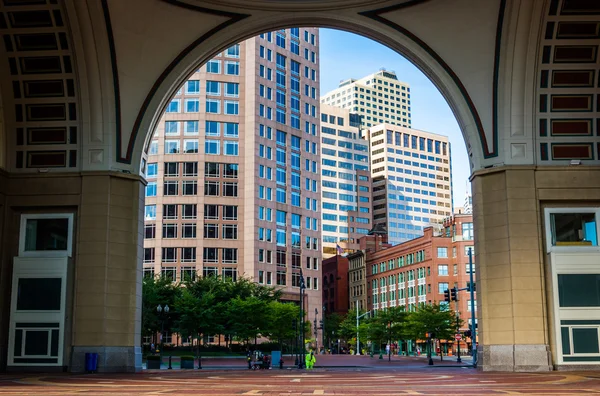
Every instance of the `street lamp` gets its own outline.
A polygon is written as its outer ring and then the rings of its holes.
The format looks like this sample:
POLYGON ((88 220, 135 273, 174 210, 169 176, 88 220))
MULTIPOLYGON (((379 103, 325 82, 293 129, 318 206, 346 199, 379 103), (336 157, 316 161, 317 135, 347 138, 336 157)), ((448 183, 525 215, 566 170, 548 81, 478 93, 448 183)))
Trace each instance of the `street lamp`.
MULTIPOLYGON (((166 315, 168 315, 169 311, 169 306, 165 304, 164 308, 159 304, 156 308, 160 318, 161 318, 161 322, 160 349, 160 365, 162 365, 163 344, 164 324, 166 315)), ((169 362, 169 369, 172 369, 171 364, 171 362, 169 362)))
POLYGON ((304 300, 305 288, 306 288, 302 270, 301 268, 300 275, 300 313, 299 328, 301 343, 300 347, 302 352, 300 358, 298 362, 298 368, 300 369, 304 368, 305 355, 306 351, 305 348, 304 313, 304 300))
POLYGON ((359 319, 368 314, 370 314, 370 310, 365 313, 361 315, 359 315, 358 301, 357 303, 356 301, 356 320, 357 338, 356 336, 357 341, 356 348, 357 349, 356 352, 357 355, 360 355, 360 350, 359 331, 359 319))
POLYGON ((315 308, 315 319, 314 324, 315 342, 315 352, 318 353, 318 322, 317 324, 318 318, 318 310, 319 309, 315 308))

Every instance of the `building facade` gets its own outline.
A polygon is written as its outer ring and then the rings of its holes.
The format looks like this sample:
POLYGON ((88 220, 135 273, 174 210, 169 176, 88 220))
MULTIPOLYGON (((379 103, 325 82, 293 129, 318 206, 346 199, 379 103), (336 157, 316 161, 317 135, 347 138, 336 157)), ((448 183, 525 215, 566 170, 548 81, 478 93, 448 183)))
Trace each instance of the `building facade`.
POLYGON ((450 145, 447 137, 404 127, 382 124, 368 129, 369 144, 371 152, 371 169, 373 188, 373 222, 375 226, 382 225, 388 230, 389 243, 397 244, 422 236, 426 227, 433 226, 438 233, 444 219, 452 214, 451 166, 450 145))
POLYGON ((323 306, 328 314, 335 313, 342 315, 347 314, 349 309, 349 260, 347 256, 336 255, 323 260, 322 270, 323 278, 323 306))
MULTIPOLYGON (((404 307, 408 312, 416 311, 419 305, 436 303, 445 304, 444 291, 456 287, 460 289, 469 287, 470 281, 469 248, 474 255, 473 222, 471 215, 456 215, 447 218, 444 222, 443 235, 436 236, 432 227, 427 227, 422 237, 366 255, 368 302, 370 309, 378 310, 390 307, 404 307)), ((459 330, 463 332, 469 328, 471 321, 471 303, 470 294, 466 291, 459 291, 459 301, 450 303, 449 309, 457 311, 463 323, 459 330)), ((461 348, 467 350, 467 344, 463 343, 461 348)))
POLYGON ((355 251, 358 247, 358 239, 368 233, 372 226, 372 193, 368 142, 360 137, 360 130, 351 119, 351 115, 348 110, 321 104, 321 150, 322 196, 322 222, 323 258, 328 258, 338 253, 337 246, 341 247, 344 251, 355 251))
POLYGON ((300 273, 304 274, 308 307, 320 307, 321 216, 320 175, 318 29, 293 28, 263 34, 231 47, 219 54, 193 74, 169 104, 151 143, 147 168, 144 253, 144 275, 149 276, 161 274, 179 282, 188 277, 218 275, 235 279, 245 275, 258 283, 282 289, 286 300, 299 301, 300 273))
POLYGON ((362 126, 367 128, 384 123, 411 128, 410 86, 398 80, 396 73, 392 71, 381 70, 360 79, 350 79, 342 81, 338 88, 325 94, 321 99, 321 103, 342 108, 362 117, 362 126))

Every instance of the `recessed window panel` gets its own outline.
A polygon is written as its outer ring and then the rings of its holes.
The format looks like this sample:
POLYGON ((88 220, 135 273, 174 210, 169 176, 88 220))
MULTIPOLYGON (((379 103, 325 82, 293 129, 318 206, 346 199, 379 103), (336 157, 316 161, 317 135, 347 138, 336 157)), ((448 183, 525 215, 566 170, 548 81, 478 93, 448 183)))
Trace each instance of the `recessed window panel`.
POLYGON ((24 251, 64 251, 68 250, 69 222, 69 218, 31 218, 26 220, 25 241, 24 251))
POLYGON ((61 306, 61 286, 62 282, 61 278, 19 278, 18 282, 17 301, 17 310, 22 311, 26 310, 45 311, 51 310, 54 311, 60 310, 61 306))
POLYGON ((578 354, 596 354, 600 353, 599 343, 598 338, 598 328, 572 328, 573 344, 573 353, 578 354))
POLYGON ((596 307, 600 306, 600 274, 558 274, 559 307, 596 307))
POLYGON ((551 213, 550 218, 552 237, 552 246, 598 246, 597 226, 595 213, 591 212, 589 213, 551 213))

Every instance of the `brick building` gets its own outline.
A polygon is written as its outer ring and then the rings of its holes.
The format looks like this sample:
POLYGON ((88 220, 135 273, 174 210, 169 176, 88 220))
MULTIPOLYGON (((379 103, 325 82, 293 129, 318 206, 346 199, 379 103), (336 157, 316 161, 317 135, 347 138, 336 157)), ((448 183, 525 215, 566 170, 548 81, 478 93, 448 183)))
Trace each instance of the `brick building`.
MULTIPOLYGON (((423 236, 392 247, 367 254, 366 261, 367 283, 367 300, 369 308, 376 310, 399 306, 405 307, 407 311, 416 311, 419 304, 444 303, 444 291, 452 287, 464 288, 468 286, 469 272, 468 249, 473 247, 473 238, 472 215, 459 214, 445 219, 441 235, 434 235, 432 227, 425 228, 423 236)), ((471 321, 470 295, 467 291, 459 291, 458 311, 463 321, 460 331, 466 331, 471 321)), ((460 348, 465 352, 468 346, 463 342, 460 348)), ((451 310, 457 310, 456 303, 451 303, 451 310)))
POLYGON ((322 282, 323 298, 323 307, 325 307, 327 314, 334 313, 345 315, 349 309, 349 296, 348 292, 349 288, 349 262, 348 257, 337 255, 324 260, 322 264, 323 284, 322 282))

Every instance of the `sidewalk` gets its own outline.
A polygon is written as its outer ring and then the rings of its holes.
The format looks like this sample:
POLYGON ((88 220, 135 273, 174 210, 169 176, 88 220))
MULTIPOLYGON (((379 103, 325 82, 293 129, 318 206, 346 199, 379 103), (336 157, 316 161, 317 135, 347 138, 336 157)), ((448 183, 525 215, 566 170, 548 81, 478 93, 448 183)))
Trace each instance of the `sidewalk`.
MULTIPOLYGON (((433 366, 429 366, 427 357, 423 355, 419 356, 392 356, 388 361, 388 356, 384 354, 383 359, 379 359, 379 355, 374 355, 373 357, 361 355, 317 355, 317 361, 314 368, 396 368, 433 367, 437 366, 444 367, 462 367, 472 365, 472 361, 471 356, 461 357, 462 362, 458 364, 456 356, 444 356, 442 361, 438 355, 433 357, 433 366)), ((247 370, 248 368, 246 357, 207 357, 202 359, 202 369, 243 370, 247 370)), ((283 357, 285 369, 291 369, 296 368, 295 361, 295 356, 286 355, 283 357)), ((179 357, 172 357, 172 364, 173 369, 180 369, 179 357)), ((161 369, 166 369, 168 366, 169 356, 163 356, 163 364, 161 369)), ((272 362, 273 369, 279 369, 279 362, 272 362)), ((196 358, 194 367, 198 368, 198 362, 196 358)))

